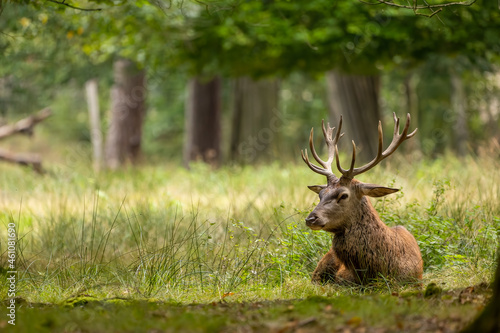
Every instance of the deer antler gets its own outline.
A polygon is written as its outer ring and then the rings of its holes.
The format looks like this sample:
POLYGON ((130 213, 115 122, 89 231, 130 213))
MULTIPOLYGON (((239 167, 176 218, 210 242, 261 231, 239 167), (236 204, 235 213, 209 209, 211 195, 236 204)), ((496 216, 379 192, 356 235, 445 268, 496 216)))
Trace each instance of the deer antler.
POLYGON ((353 146, 352 158, 350 167, 347 171, 341 167, 338 155, 338 149, 336 144, 335 147, 335 152, 337 168, 345 178, 352 179, 356 176, 369 170, 375 166, 381 161, 389 156, 400 146, 402 142, 416 135, 417 129, 409 134, 408 133, 410 122, 410 115, 408 112, 406 123, 402 133, 399 133, 399 119, 394 112, 393 114, 395 124, 394 129, 393 138, 391 143, 386 150, 382 152, 383 146, 383 135, 381 122, 379 120, 378 129, 378 149, 377 156, 367 164, 358 168, 354 168, 356 156, 356 146, 353 140, 352 142, 353 146))
POLYGON ((333 178, 334 179, 338 178, 334 174, 331 166, 335 157, 337 149, 336 147, 339 139, 343 136, 343 132, 341 135, 342 121, 342 117, 341 115, 339 122, 338 128, 335 136, 333 139, 333 132, 335 129, 335 127, 330 127, 330 123, 327 123, 327 128, 325 128, 324 120, 322 120, 322 127, 323 133, 328 150, 328 161, 323 161, 318 155, 314 147, 313 138, 314 136, 312 127, 309 139, 309 144, 312 154, 315 159, 323 168, 311 163, 308 158, 307 149, 301 152, 302 158, 311 170, 319 174, 324 175, 329 179, 333 178))

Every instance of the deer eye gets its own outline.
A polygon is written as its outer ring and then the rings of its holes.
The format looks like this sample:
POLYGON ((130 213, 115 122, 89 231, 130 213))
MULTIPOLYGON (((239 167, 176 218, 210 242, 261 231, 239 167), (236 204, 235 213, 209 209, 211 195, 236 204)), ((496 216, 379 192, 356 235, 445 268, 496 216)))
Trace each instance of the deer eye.
POLYGON ((342 194, 338 199, 337 202, 341 202, 340 201, 348 198, 348 194, 346 193, 342 194))

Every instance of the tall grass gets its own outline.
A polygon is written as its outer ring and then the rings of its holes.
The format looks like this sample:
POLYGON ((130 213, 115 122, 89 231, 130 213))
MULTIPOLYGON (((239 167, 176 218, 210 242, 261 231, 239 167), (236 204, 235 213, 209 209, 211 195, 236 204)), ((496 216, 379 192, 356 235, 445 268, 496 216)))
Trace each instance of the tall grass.
MULTIPOLYGON (((0 217, 2 225, 0 229, 0 273, 6 274, 6 224, 12 221, 17 224, 19 241, 18 246, 19 295, 32 301, 59 302, 73 295, 88 294, 104 297, 147 297, 182 302, 200 302, 231 297, 245 300, 255 298, 301 297, 306 294, 352 292, 341 288, 317 287, 310 285, 309 276, 317 262, 330 246, 331 236, 323 232, 313 232, 305 227, 303 219, 319 200, 315 194, 307 190, 306 185, 325 182, 323 178, 313 174, 302 164, 277 164, 253 167, 229 167, 213 170, 203 164, 195 165, 190 171, 170 166, 149 166, 96 175, 82 164, 75 163, 68 167, 53 167, 47 175, 40 177, 28 171, 6 165, 0 165, 0 217)), ((363 176, 360 180, 403 188, 398 194, 373 202, 387 225, 405 225, 416 237, 424 256, 426 281, 438 281, 452 288, 491 279, 500 228, 498 199, 500 191, 500 171, 495 160, 489 158, 457 160, 449 155, 437 160, 412 163, 394 158, 392 162, 363 176)))

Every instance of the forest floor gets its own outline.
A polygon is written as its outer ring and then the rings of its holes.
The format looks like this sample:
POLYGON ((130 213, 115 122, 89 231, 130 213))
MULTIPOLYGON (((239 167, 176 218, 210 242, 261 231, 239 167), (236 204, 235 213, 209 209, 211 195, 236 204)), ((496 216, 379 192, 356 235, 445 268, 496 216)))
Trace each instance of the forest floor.
POLYGON ((15 326, 10 325, 4 317, 0 321, 0 330, 6 329, 10 332, 188 332, 272 332, 276 333, 299 332, 456 332, 465 327, 485 305, 492 293, 485 283, 460 290, 443 291, 432 285, 424 291, 399 294, 377 294, 358 296, 340 296, 334 297, 314 296, 303 299, 249 302, 233 302, 225 299, 207 304, 190 304, 186 305, 150 300, 128 300, 124 298, 99 299, 86 295, 71 298, 60 304, 29 303, 21 299, 17 299, 18 305, 15 326))

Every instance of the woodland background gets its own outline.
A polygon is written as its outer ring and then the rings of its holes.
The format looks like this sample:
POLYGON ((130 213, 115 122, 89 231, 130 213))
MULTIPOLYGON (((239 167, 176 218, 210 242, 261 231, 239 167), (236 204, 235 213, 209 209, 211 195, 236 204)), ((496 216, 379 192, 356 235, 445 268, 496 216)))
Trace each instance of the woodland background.
MULTIPOLYGON (((18 235, 18 331, 224 331, 434 331, 453 332, 464 328, 481 312, 489 324, 484 332, 498 330, 500 314, 500 278, 493 284, 500 230, 500 170, 499 166, 500 141, 500 7, 493 1, 479 0, 448 6, 449 1, 413 2, 417 9, 399 8, 392 5, 409 6, 404 2, 338 0, 284 1, 110 1, 0 1, 0 140, 0 159, 8 163, 0 164, 0 222, 16 224, 18 235), (424 260, 423 290, 382 282, 366 287, 312 286, 309 281, 313 268, 332 242, 328 234, 308 230, 302 222, 318 200, 305 186, 325 182, 302 163, 299 150, 306 148, 311 127, 316 128, 316 147, 320 147, 322 118, 335 126, 342 114, 345 134, 340 146, 342 160, 349 158, 352 138, 360 151, 359 164, 376 156, 377 120, 383 121, 385 143, 391 140, 394 113, 403 119, 411 113, 411 129, 419 127, 418 134, 381 165, 360 180, 403 189, 395 196, 373 203, 387 225, 404 225, 417 238, 424 260), (31 116, 43 109, 43 121, 33 129, 31 116)), ((6 227, 0 233, 0 275, 7 273, 6 227)), ((6 285, 0 286, 0 298, 6 302, 6 285)), ((1 317, 0 329, 9 325, 1 317)))
POLYGON ((498 75, 496 69, 499 51, 498 28, 498 9, 495 3, 477 2, 472 6, 449 7, 429 19, 430 10, 411 11, 380 5, 362 5, 355 1, 318 1, 304 3, 286 1, 233 3, 229 2, 190 3, 133 1, 115 2, 98 1, 80 4, 82 8, 104 7, 102 11, 81 11, 53 3, 31 2, 29 7, 8 2, 4 7, 1 24, 3 61, 0 102, 3 118, 15 120, 50 105, 55 115, 46 126, 54 135, 53 140, 84 144, 91 140, 84 85, 90 79, 98 79, 102 137, 106 140, 108 165, 137 159, 143 150, 148 159, 163 158, 175 162, 201 159, 217 165, 238 162, 249 164, 264 161, 295 159, 307 140, 309 130, 324 118, 336 123, 340 114, 344 115, 348 138, 354 138, 366 159, 374 155, 377 120, 381 119, 392 128, 392 113, 412 115, 413 125, 421 130, 411 149, 431 158, 449 150, 461 156, 498 144, 498 75), (113 126, 113 112, 129 114, 122 126, 113 126), (130 148, 120 141, 134 136, 130 148), (123 134, 114 133, 116 127, 122 127, 123 134))

